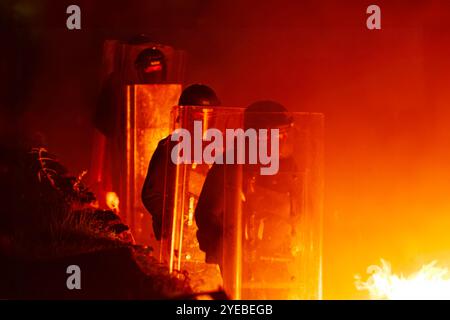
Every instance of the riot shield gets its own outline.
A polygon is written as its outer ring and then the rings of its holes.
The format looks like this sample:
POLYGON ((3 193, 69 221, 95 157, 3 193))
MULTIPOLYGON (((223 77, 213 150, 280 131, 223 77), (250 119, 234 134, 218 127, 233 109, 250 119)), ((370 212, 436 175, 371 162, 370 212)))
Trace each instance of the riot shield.
MULTIPOLYGON (((194 290, 214 290, 221 285, 221 279, 217 264, 205 264, 205 253, 200 249, 197 237, 197 226, 195 218, 195 211, 205 179, 212 165, 211 161, 203 161, 203 147, 207 144, 206 134, 211 127, 223 133, 228 128, 236 128, 241 126, 243 109, 236 107, 222 107, 176 106, 172 112, 172 128, 174 133, 178 129, 183 129, 189 132, 191 141, 191 160, 174 165, 171 155, 178 142, 174 141, 168 144, 166 159, 170 159, 164 177, 166 188, 161 245, 160 259, 169 266, 170 271, 188 271, 194 290)), ((219 154, 223 153, 223 149, 218 148, 215 153, 219 154)))
MULTIPOLYGON (((127 163, 125 157, 128 139, 134 139, 133 130, 126 127, 132 119, 125 119, 129 115, 136 115, 136 122, 145 122, 150 125, 149 130, 155 127, 155 122, 164 121, 164 130, 168 135, 170 128, 170 110, 177 103, 181 90, 181 84, 175 94, 169 93, 167 89, 172 84, 182 83, 184 74, 185 53, 172 47, 152 42, 144 36, 127 41, 111 40, 106 40, 103 45, 102 63, 100 72, 101 78, 99 97, 94 114, 93 121, 94 126, 91 164, 89 172, 90 186, 97 196, 98 203, 102 207, 107 205, 112 209, 107 198, 110 194, 118 195, 120 200, 119 206, 122 214, 126 212, 125 202, 127 175, 127 163), (156 49, 164 55, 164 71, 160 76, 150 79, 142 78, 142 69, 138 65, 138 57, 150 49, 156 49), (161 87, 145 86, 150 84, 154 85, 161 84, 161 87), (155 119, 144 118, 148 116, 155 119), (161 115, 165 115, 162 121, 161 115)), ((134 217, 134 212, 129 212, 130 217, 134 217)))
POLYGON ((125 121, 124 149, 121 157, 117 157, 116 162, 121 161, 120 169, 115 174, 120 178, 122 187, 119 191, 121 206, 124 210, 125 219, 138 243, 149 245, 157 250, 159 244, 153 236, 151 217, 143 205, 141 199, 141 193, 150 160, 160 140, 168 136, 170 132, 171 112, 173 106, 177 104, 178 98, 181 93, 181 84, 152 84, 150 85, 130 85, 126 87, 126 108, 124 117, 125 121))
MULTIPOLYGON (((223 175, 223 185, 214 187, 224 196, 216 198, 223 202, 222 230, 219 234, 212 232, 208 233, 209 242, 217 244, 209 247, 210 254, 218 256, 223 278, 225 291, 233 299, 321 299, 322 229, 323 174, 323 118, 322 114, 302 113, 290 113, 290 122, 282 125, 275 124, 272 128, 278 128, 278 152, 279 158, 278 169, 263 173, 262 168, 269 166, 260 162, 253 164, 247 162, 221 165, 215 171, 217 176, 223 175)), ((258 151, 270 150, 276 155, 276 149, 269 133, 265 136, 257 127, 259 123, 268 123, 266 119, 276 119, 278 115, 261 113, 252 115, 253 120, 244 125, 245 131, 253 126, 248 123, 256 124, 258 151)), ((235 148, 251 152, 252 145, 240 145, 236 143, 235 148)), ((204 218, 213 224, 217 217, 211 217, 205 208, 204 218)), ((213 182, 203 187, 213 188, 213 182)))

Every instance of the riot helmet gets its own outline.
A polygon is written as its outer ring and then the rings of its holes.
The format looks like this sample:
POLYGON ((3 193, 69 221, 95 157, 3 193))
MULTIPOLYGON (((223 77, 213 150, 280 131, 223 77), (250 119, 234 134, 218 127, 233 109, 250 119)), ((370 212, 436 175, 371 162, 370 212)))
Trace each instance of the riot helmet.
POLYGON ((262 129, 279 129, 280 157, 281 158, 289 157, 293 151, 293 145, 292 140, 293 133, 294 119, 292 115, 284 106, 277 102, 268 100, 262 100, 251 104, 244 110, 244 127, 247 129, 252 128, 257 130, 262 129))
POLYGON ((207 107, 212 106, 220 106, 221 103, 214 90, 208 86, 201 84, 193 84, 184 89, 179 99, 179 106, 203 106, 207 107))
POLYGON ((139 82, 143 83, 148 84, 165 82, 167 77, 167 68, 166 59, 164 55, 160 50, 155 47, 147 48, 140 52, 136 59, 135 64, 137 70, 139 82))

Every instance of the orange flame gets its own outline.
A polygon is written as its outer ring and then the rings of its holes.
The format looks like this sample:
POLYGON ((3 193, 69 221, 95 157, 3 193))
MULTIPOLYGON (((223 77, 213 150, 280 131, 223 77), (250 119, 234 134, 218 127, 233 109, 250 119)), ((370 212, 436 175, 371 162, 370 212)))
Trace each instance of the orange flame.
POLYGON ((356 286, 358 290, 368 290, 371 299, 409 300, 446 300, 450 299, 450 279, 447 268, 440 267, 436 265, 436 260, 430 263, 422 266, 420 270, 406 277, 402 274, 398 275, 392 273, 391 266, 389 262, 381 260, 381 266, 373 265, 368 267, 367 273, 371 274, 367 281, 363 282, 358 274, 356 277, 356 286))
POLYGON ((119 212, 119 198, 115 192, 107 192, 106 195, 106 203, 108 207, 109 208, 114 211, 117 212, 119 212))

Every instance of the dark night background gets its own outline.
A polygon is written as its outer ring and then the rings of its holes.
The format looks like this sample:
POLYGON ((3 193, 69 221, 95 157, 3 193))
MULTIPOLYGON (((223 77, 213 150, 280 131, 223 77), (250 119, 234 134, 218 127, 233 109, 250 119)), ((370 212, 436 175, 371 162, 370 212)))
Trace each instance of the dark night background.
MULTIPOLYGON (((91 121, 99 91, 102 41, 106 39, 127 38, 138 33, 148 33, 154 40, 185 50, 188 55, 185 84, 202 82, 215 88, 225 105, 246 105, 256 100, 270 98, 285 104, 290 110, 324 112, 326 117, 326 177, 324 283, 325 298, 357 297, 352 280, 355 273, 364 274, 367 266, 385 258, 398 267, 419 265, 448 252, 450 167, 450 129, 450 90, 450 4, 447 0, 369 1, 300 1, 272 0, 266 1, 144 0, 2 1, 2 9, 16 16, 30 32, 35 48, 26 59, 37 62, 29 74, 30 86, 25 87, 28 125, 43 133, 50 149, 76 174, 89 167, 93 126, 91 121), (369 31, 366 27, 366 7, 377 3, 382 9, 382 31, 369 31), (66 7, 72 4, 81 6, 82 31, 66 30, 66 7)), ((10 42, 2 40, 2 47, 10 46, 10 42)))

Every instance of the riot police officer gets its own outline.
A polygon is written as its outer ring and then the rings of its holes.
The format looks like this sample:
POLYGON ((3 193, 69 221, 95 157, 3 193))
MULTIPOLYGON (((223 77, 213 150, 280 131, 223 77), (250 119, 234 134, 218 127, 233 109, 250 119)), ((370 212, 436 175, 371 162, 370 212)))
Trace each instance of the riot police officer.
MULTIPOLYGON (((173 203, 173 184, 175 180, 175 167, 170 158, 170 151, 177 142, 172 142, 169 136, 160 141, 151 159, 142 191, 142 201, 145 207, 152 216, 153 224, 153 228, 156 239, 160 240, 162 236, 162 226, 164 213, 170 214, 173 203)), ((184 89, 179 99, 179 106, 202 106, 207 107, 220 106, 221 103, 213 89, 203 84, 195 84, 184 89)))
POLYGON ((279 171, 274 175, 260 175, 260 164, 214 164, 207 176, 195 212, 195 217, 198 228, 197 237, 201 249, 206 255, 206 262, 219 264, 223 276, 223 280, 228 289, 235 286, 234 279, 242 279, 242 297, 246 299, 262 299, 278 297, 285 297, 288 291, 286 284, 293 281, 295 272, 290 269, 299 258, 300 223, 303 210, 303 180, 299 172, 297 160, 294 156, 294 120, 290 113, 281 105, 272 101, 260 101, 249 106, 244 112, 244 129, 279 129, 279 171))

